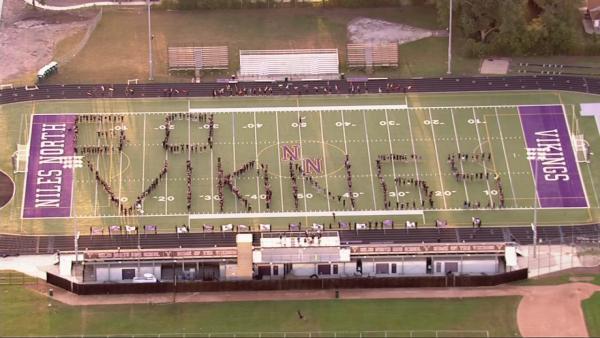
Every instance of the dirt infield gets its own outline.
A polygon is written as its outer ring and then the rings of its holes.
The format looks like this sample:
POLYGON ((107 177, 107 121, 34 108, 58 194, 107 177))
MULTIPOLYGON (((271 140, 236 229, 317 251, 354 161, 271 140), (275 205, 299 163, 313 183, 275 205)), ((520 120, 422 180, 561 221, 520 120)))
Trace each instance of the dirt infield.
MULTIPOLYGON (((600 286, 587 283, 567 283, 569 284, 546 286, 526 286, 504 285, 496 287, 461 288, 414 288, 392 289, 350 289, 340 290, 340 299, 414 299, 487 297, 500 296, 523 296, 517 311, 517 322, 521 335, 525 337, 563 337, 588 336, 581 303, 595 292, 600 292, 600 286)), ((54 289, 54 299, 69 305, 88 305, 170 303, 246 301, 282 300, 335 299, 334 290, 241 292, 205 293, 153 294, 141 296, 137 295, 108 295, 78 296, 44 283, 28 286, 39 293, 46 293, 49 288, 54 289)))
POLYGON ((5 205, 9 203, 14 195, 15 188, 13 180, 4 172, 0 170, 0 208, 4 207, 5 205))

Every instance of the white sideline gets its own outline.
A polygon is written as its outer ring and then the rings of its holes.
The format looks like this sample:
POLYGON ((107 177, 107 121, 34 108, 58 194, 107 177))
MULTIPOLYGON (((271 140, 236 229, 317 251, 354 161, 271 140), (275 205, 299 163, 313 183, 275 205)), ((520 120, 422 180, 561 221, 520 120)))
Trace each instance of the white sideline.
POLYGON ((398 109, 406 109, 407 105, 360 105, 358 106, 312 106, 280 107, 250 107, 228 108, 194 108, 190 109, 190 112, 199 113, 206 113, 210 112, 215 113, 244 112, 303 112, 307 111, 312 112, 317 111, 362 110, 360 111, 369 110, 398 109))
MULTIPOLYGON (((217 219, 241 219, 274 218, 286 218, 315 217, 332 217, 332 212, 328 211, 310 211, 308 212, 286 212, 254 213, 235 213, 219 214, 217 219)), ((366 210, 364 211, 335 211, 336 216, 356 216, 360 217, 365 216, 388 216, 411 215, 422 215, 424 210, 366 210)), ((190 214, 189 218, 192 220, 197 219, 210 219, 215 220, 215 214, 190 214)))

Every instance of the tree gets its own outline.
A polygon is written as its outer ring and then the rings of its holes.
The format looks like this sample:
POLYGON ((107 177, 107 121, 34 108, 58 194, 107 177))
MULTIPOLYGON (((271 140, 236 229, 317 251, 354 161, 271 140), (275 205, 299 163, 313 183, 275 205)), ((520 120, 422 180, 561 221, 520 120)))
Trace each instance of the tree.
POLYGON ((457 10, 459 17, 457 21, 459 22, 459 26, 465 36, 476 40, 476 41, 485 43, 489 35, 493 32, 497 31, 502 19, 502 14, 500 10, 501 4, 505 1, 511 1, 509 0, 498 1, 496 0, 463 0, 461 1, 457 1, 457 10))
POLYGON ((577 1, 569 0, 534 0, 539 7, 543 10, 539 18, 541 27, 538 31, 544 39, 539 40, 544 44, 543 48, 548 54, 577 53, 581 51, 584 43, 581 29, 580 16, 577 6, 577 1))

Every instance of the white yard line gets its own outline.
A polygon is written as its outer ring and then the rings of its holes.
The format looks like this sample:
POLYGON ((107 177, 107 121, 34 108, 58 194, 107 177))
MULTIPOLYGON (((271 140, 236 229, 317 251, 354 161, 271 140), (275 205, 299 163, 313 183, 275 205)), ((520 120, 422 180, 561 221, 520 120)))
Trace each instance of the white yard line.
POLYGON ((323 129, 323 125, 322 112, 319 110, 320 125, 321 139, 322 148, 323 164, 325 172, 324 174, 325 178, 325 183, 326 189, 325 196, 327 200, 328 211, 331 211, 330 200, 329 195, 328 174, 326 161, 325 143, 323 129))
MULTIPOLYGON (((28 163, 25 169, 23 180, 22 195, 21 206, 20 229, 20 231, 22 231, 23 219, 23 215, 25 210, 24 207, 26 196, 26 190, 28 178, 29 166, 29 160, 28 163)), ((29 137, 25 136, 28 139, 27 144, 28 151, 31 144, 32 133, 30 129, 29 132, 29 137)), ((30 119, 29 123, 30 127, 31 128, 33 124, 33 120, 34 112, 30 115, 30 119)), ((32 109, 35 110, 35 104, 32 109)), ((24 127, 27 128, 27 125, 24 127)), ((26 132, 27 134, 27 129, 26 132)))
POLYGON ((363 121, 363 123, 365 134, 367 146, 368 160, 368 164, 370 175, 371 187, 372 189, 373 207, 376 211, 377 207, 375 191, 375 185, 373 176, 372 165, 373 164, 371 156, 369 138, 368 134, 366 116, 364 111, 362 111, 363 121))
MULTIPOLYGON (((562 113, 568 132, 568 140, 571 144, 571 148, 572 148, 574 159, 577 169, 579 175, 580 183, 582 186, 586 204, 589 208, 590 204, 588 197, 585 181, 583 179, 583 177, 581 169, 580 164, 577 160, 577 156, 574 152, 575 148, 573 144, 572 137, 571 137, 573 134, 566 115, 567 113, 565 106, 562 103, 562 109, 563 115, 562 113)), ((573 114, 575 114, 574 107, 573 108, 573 114)))
MULTIPOLYGON (((414 141, 414 137, 412 131, 412 126, 410 116, 410 111, 411 110, 407 109, 407 117, 409 129, 410 139, 411 143, 412 151, 415 156, 417 156, 416 153, 414 141)), ((414 159, 415 167, 415 172, 417 180, 420 180, 420 176, 417 162, 418 162, 417 158, 414 159)), ((421 190, 420 188, 418 189, 420 201, 424 201, 421 190)))
MULTIPOLYGON (((301 166, 304 166, 303 149, 301 128, 301 119, 300 110, 297 110, 298 131, 299 135, 300 151, 300 158, 301 166)), ((303 196, 305 211, 306 212, 308 211, 307 204, 306 191, 306 187, 305 180, 303 176, 299 176, 302 182, 303 188, 303 196)))
POLYGON ((281 210, 284 211, 285 209, 283 194, 283 187, 282 180, 283 174, 281 166, 280 145, 280 139, 279 124, 278 113, 279 112, 275 111, 276 125, 277 148, 277 159, 279 174, 280 197, 281 201, 281 210))
MULTIPOLYGON (((260 169, 258 152, 257 127, 256 113, 254 110, 253 115, 254 128, 255 158, 255 165, 257 169, 257 171, 259 167, 260 169)), ((256 176, 256 183, 257 199, 258 211, 260 214, 261 210, 260 186, 259 184, 260 176, 258 173, 256 176)))
POLYGON ((211 192, 211 213, 213 214, 215 213, 214 202, 215 198, 214 191, 214 153, 213 149, 210 149, 210 173, 211 171, 210 178, 211 182, 210 186, 211 192))
POLYGON ((394 155, 391 138, 392 139, 389 126, 389 121, 387 109, 384 109, 386 122, 386 126, 387 130, 389 147, 390 155, 392 158, 390 158, 392 166, 392 170, 394 178, 394 184, 393 184, 395 192, 396 202, 399 203, 398 188, 395 180, 397 176, 395 168, 395 162, 393 158, 393 157, 393 153, 394 155))
POLYGON ((507 167, 509 179, 510 186, 512 191, 513 198, 513 202, 515 207, 519 207, 518 206, 516 195, 516 191, 515 191, 512 179, 511 171, 509 163, 510 163, 508 159, 504 141, 504 137, 503 135, 502 128, 498 113, 497 108, 494 108, 497 122, 500 134, 502 147, 503 149, 504 156, 507 167))
MULTIPOLYGON (((342 128, 343 133, 344 149, 345 155, 348 155, 347 142, 346 134, 345 129, 345 123, 344 114, 344 110, 341 110, 342 128)), ((364 114, 364 111, 363 112, 364 114)))
POLYGON ((119 204, 122 204, 121 200, 122 198, 122 184, 123 176, 122 167, 122 163, 124 148, 118 153, 120 153, 119 160, 119 185, 118 192, 119 200, 119 204))
POLYGON ((26 114, 21 114, 20 121, 19 131, 18 140, 19 144, 21 141, 21 139, 23 135, 23 121, 24 119, 26 114))
MULTIPOLYGON (((534 165, 536 165, 536 163, 531 160, 527 160, 529 169, 530 171, 530 176, 532 179, 532 186, 535 194, 533 204, 534 202, 534 207, 537 204, 539 207, 541 200, 540 202, 539 195, 537 189, 537 184, 535 174, 535 169, 534 165)), ((523 149, 524 149, 528 148, 527 139, 523 125, 520 115, 521 114, 518 114, 519 118, 519 126, 521 129, 523 137, 523 141, 524 145, 523 149)), ((529 208, 532 210, 535 208, 531 207, 529 208)), ((546 209, 548 208, 543 208, 546 209)))
MULTIPOLYGON (((232 113, 232 144, 233 164, 233 171, 237 170, 236 163, 236 142, 235 138, 236 130, 236 118, 235 120, 236 113, 232 113)), ((234 200, 235 211, 238 212, 238 201, 234 200)), ((237 187, 237 180, 234 176, 233 179, 234 179, 234 183, 237 187)))
MULTIPOLYGON (((165 175, 165 210, 164 208, 165 215, 168 215, 168 174, 168 169, 165 175)), ((165 151, 165 162, 168 162, 168 151, 165 151)))
MULTIPOLYGON (((473 116, 473 118, 475 122, 475 127, 477 135, 480 152, 483 152, 483 147, 481 141, 481 139, 478 127, 477 118, 475 111, 475 108, 472 108, 473 116)), ((492 192, 490 187, 489 180, 485 179, 488 191, 488 195, 490 203, 491 204, 493 204, 492 192)), ((487 175, 487 167, 484 161, 483 166, 484 174, 487 175)))
MULTIPOLYGON (((98 180, 93 180, 95 181, 94 206, 94 215, 97 215, 98 199, 98 180)), ((100 154, 98 153, 96 158, 96 162, 95 164, 96 170, 98 170, 99 160, 100 154)), ((97 146, 100 146, 100 139, 98 138, 97 142, 97 146)), ((94 173, 91 174, 95 175, 94 173)))
MULTIPOLYGON (((142 176, 141 183, 142 193, 145 189, 145 158, 146 138, 146 115, 144 115, 143 123, 143 127, 142 154, 142 176)), ((141 206, 143 211, 144 202, 145 198, 142 198, 142 204, 141 206)))
POLYGON ((600 208, 600 203, 598 197, 597 190, 596 192, 595 184, 593 178, 592 172, 591 171, 589 163, 588 165, 586 165, 588 172, 592 184, 592 188, 597 207, 600 208))
MULTIPOLYGON (((442 176, 439 158, 439 152, 438 154, 437 144, 434 127, 433 123, 430 123, 432 133, 436 159, 437 166, 440 179, 440 183, 442 191, 441 194, 443 198, 444 206, 445 210, 447 207, 447 203, 445 195, 445 189, 443 183, 443 176, 442 176)), ((431 110, 432 109, 428 108, 429 116, 430 121, 433 121, 432 117, 431 110)))
POLYGON ((209 112, 218 113, 241 112, 273 112, 277 111, 284 112, 312 112, 320 110, 325 111, 352 110, 371 110, 394 109, 405 109, 406 105, 371 105, 349 106, 297 106, 269 107, 249 107, 227 108, 195 108, 190 110, 194 112, 209 112))
MULTIPOLYGON (((188 144, 190 148, 192 144, 191 139, 191 116, 188 116, 188 144)), ((188 160, 192 161, 191 160, 191 149, 188 148, 188 160)), ((189 102, 189 100, 187 101, 189 102)), ((189 103, 187 104, 189 105, 189 103)))
MULTIPOLYGON (((459 143, 455 120, 452 108, 450 109, 452 121, 455 137, 457 149, 460 154, 462 152, 461 151, 459 143)), ((470 201, 468 190, 466 184, 466 180, 463 180, 463 184, 467 202, 468 201, 470 201)), ((458 158, 459 164, 460 162, 461 173, 465 173, 462 161, 458 158)))

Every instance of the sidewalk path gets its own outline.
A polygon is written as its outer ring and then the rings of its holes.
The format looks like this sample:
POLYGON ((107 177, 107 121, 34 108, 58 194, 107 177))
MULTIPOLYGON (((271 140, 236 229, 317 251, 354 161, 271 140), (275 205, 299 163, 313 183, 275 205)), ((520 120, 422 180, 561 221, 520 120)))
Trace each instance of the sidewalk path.
MULTIPOLYGON (((455 288, 409 288, 387 289, 340 289, 340 299, 405 299, 459 298, 505 296, 523 296, 517 311, 517 322, 521 335, 525 337, 575 337, 588 336, 584 315, 580 303, 596 292, 600 292, 600 286, 587 283, 568 283, 562 285, 540 286, 525 286, 503 285, 495 287, 455 288)), ((54 299, 70 305, 89 305, 169 303, 248 301, 335 299, 334 290, 309 290, 218 292, 173 293, 138 295, 103 295, 79 296, 44 283, 28 287, 45 294, 49 288, 54 288, 54 299)))
MULTIPOLYGON (((64 11, 73 10, 92 7, 97 6, 145 6, 147 1, 124 1, 120 3, 117 1, 102 1, 86 3, 81 4, 77 5, 64 6, 60 6, 44 5, 40 4, 38 0, 34 0, 36 1, 35 6, 42 9, 54 11, 64 11)), ((33 0, 23 0, 28 4, 33 6, 33 0)), ((156 2, 152 2, 152 4, 157 4, 156 2)), ((2 0, 0 0, 1 5, 2 0)))

